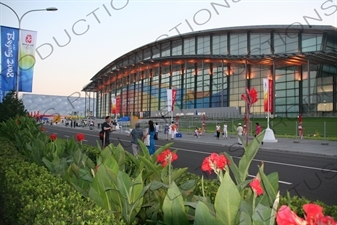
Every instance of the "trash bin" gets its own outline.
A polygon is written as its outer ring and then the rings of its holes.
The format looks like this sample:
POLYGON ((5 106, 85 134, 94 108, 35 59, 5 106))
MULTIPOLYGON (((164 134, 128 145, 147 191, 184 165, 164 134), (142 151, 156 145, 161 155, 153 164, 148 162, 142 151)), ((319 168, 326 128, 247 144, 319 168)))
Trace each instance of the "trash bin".
POLYGON ((101 124, 100 123, 96 124, 98 125, 98 130, 100 128, 101 124))

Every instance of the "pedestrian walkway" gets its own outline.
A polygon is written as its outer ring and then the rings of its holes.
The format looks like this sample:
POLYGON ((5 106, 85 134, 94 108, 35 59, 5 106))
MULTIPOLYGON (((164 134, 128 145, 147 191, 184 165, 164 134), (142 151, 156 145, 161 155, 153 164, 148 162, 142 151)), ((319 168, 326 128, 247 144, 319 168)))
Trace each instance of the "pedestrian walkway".
MULTIPOLYGON (((265 143, 259 147, 262 150, 281 151, 299 153, 310 154, 323 155, 337 157, 337 142, 333 141, 315 140, 300 139, 282 138, 275 138, 279 141, 275 143, 265 143)), ((228 135, 228 139, 225 139, 221 136, 219 140, 217 140, 213 133, 208 133, 204 134, 199 138, 195 138, 192 132, 182 132, 182 138, 176 138, 175 141, 195 142, 206 143, 211 145, 234 146, 238 146, 238 139, 236 135, 228 135)), ((243 143, 245 143, 246 138, 243 136, 243 143)), ((252 141, 253 137, 249 137, 249 142, 252 141)))
MULTIPOLYGON (((261 150, 274 151, 278 151, 298 153, 308 154, 315 155, 321 155, 335 157, 337 158, 337 141, 311 140, 304 139, 284 138, 275 138, 279 141, 275 143, 265 143, 259 147, 261 150)), ((206 143, 210 145, 217 145, 229 147, 237 146, 238 147, 243 147, 237 144, 238 140, 237 135, 228 135, 228 139, 223 139, 222 135, 218 141, 213 133, 207 133, 203 134, 200 138, 194 138, 193 132, 189 132, 181 131, 182 138, 175 138, 175 140, 173 141, 186 142, 201 143, 205 144, 206 143)), ((118 130, 113 133, 117 134, 125 134, 126 129, 118 130)), ((89 127, 79 127, 73 128, 69 127, 67 128, 74 129, 82 129, 89 130, 89 127)), ((164 136, 163 131, 158 134, 160 141, 164 136)), ((96 125, 93 131, 96 132, 99 130, 96 125)), ((64 124, 59 124, 55 126, 65 127, 64 124)), ((249 141, 252 141, 253 137, 249 137, 249 141)), ((245 136, 243 140, 245 143, 245 136)))

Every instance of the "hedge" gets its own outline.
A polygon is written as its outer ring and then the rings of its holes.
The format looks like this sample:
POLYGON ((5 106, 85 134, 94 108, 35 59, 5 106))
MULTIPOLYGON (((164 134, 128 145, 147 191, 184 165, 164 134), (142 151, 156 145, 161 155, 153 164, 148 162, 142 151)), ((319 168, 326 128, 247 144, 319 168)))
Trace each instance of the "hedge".
POLYGON ((0 195, 2 206, 2 217, 6 223, 14 225, 46 225, 71 224, 75 225, 106 224, 121 225, 126 223, 115 220, 114 215, 104 210, 95 204, 90 200, 82 197, 81 194, 60 178, 53 175, 44 167, 39 166, 33 163, 26 162, 21 154, 18 153, 14 145, 7 141, 0 139, 1 146, 0 153, 0 195))

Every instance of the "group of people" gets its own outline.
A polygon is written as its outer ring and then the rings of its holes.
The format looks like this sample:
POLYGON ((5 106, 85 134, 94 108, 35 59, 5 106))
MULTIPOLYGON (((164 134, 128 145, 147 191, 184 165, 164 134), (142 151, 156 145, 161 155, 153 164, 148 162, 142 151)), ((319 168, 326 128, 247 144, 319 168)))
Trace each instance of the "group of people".
MULTIPOLYGON (((242 127, 241 123, 238 123, 237 131, 238 137, 238 144, 241 145, 242 145, 242 137, 248 135, 247 128, 246 130, 246 125, 245 125, 242 127)), ((255 137, 261 133, 262 129, 260 125, 258 124, 260 123, 255 123, 255 133, 254 135, 255 137)), ((263 142, 260 143, 263 145, 263 142)))

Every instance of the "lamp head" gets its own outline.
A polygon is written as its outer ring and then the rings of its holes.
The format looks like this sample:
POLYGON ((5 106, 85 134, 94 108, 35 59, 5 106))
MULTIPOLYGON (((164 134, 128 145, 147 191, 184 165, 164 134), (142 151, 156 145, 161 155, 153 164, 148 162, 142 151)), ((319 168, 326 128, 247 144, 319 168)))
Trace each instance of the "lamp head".
POLYGON ((58 9, 54 7, 50 7, 45 9, 47 10, 45 11, 57 11, 58 9))

